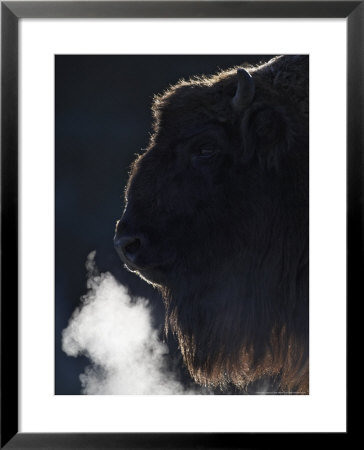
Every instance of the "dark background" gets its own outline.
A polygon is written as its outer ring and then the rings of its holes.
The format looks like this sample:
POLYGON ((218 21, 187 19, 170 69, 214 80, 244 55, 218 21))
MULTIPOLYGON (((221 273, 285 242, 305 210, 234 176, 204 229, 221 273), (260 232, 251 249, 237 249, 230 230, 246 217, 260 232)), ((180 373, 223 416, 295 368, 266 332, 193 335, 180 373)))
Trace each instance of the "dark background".
MULTIPOLYGON (((123 206, 123 190, 127 180, 129 166, 139 151, 147 146, 152 122, 150 107, 153 96, 179 80, 194 75, 211 74, 219 70, 247 62, 255 64, 271 58, 267 55, 254 56, 231 55, 179 56, 161 55, 135 56, 127 55, 103 56, 57 55, 55 59, 56 129, 55 145, 56 151, 55 165, 56 185, 56 235, 55 360, 55 394, 79 394, 81 386, 79 376, 90 361, 85 357, 75 358, 67 356, 61 349, 61 333, 86 290, 85 260, 91 251, 96 250, 96 262, 100 271, 109 271, 121 282, 128 287, 131 295, 148 297, 153 308, 153 315, 156 327, 162 328, 164 317, 163 305, 158 293, 152 287, 124 269, 113 247, 113 237, 116 219, 120 218, 123 206)), ((173 361, 184 383, 189 384, 189 377, 182 366, 178 350, 173 339, 169 338, 168 343, 173 361)))

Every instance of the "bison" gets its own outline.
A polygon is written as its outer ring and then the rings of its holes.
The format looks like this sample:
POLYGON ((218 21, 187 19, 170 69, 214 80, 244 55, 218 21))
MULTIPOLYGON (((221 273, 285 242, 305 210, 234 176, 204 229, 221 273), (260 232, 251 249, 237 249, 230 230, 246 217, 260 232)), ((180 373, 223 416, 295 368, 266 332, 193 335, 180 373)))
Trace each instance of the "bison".
POLYGON ((162 294, 166 309, 165 329, 175 335, 186 366, 193 379, 201 385, 221 388, 233 386, 242 392, 252 383, 268 377, 275 383, 281 393, 308 393, 308 199, 308 55, 282 55, 256 66, 235 67, 212 75, 182 80, 154 98, 152 109, 154 119, 153 132, 148 147, 133 163, 125 192, 125 209, 116 227, 114 245, 126 267, 157 288, 162 294))

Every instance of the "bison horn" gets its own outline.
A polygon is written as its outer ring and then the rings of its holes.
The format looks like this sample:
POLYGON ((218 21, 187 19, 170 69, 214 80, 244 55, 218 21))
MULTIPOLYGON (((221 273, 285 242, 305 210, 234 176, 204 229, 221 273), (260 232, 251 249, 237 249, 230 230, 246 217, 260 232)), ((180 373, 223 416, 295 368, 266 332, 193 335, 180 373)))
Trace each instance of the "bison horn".
POLYGON ((239 113, 246 107, 250 104, 253 99, 255 92, 255 85, 252 76, 244 69, 240 67, 237 71, 237 88, 236 93, 232 101, 232 105, 235 111, 239 113))

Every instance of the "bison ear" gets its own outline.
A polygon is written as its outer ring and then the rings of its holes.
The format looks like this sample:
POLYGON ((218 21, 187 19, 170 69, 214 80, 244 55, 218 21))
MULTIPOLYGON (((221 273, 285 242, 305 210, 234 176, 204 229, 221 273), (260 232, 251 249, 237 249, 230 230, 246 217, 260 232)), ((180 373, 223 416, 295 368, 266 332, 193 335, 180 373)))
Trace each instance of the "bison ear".
POLYGON ((241 133, 243 141, 243 150, 242 161, 247 162, 256 157, 263 168, 268 169, 278 169, 280 161, 282 156, 287 153, 290 139, 288 131, 289 128, 286 115, 281 108, 262 105, 257 105, 257 107, 250 111, 244 118, 241 124, 241 133))
POLYGON ((253 79, 251 75, 243 68, 239 68, 237 71, 237 87, 235 95, 232 100, 232 104, 233 108, 236 113, 242 113, 243 109, 250 105, 254 97, 255 93, 255 84, 253 79))

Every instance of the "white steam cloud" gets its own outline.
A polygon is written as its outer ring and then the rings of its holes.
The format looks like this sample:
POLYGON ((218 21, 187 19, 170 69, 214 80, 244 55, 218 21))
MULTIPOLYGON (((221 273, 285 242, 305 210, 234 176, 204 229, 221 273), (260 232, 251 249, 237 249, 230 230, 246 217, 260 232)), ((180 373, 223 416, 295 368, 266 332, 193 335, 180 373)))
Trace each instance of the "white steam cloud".
POLYGON ((94 260, 96 251, 88 255, 86 266, 88 273, 87 287, 89 292, 81 298, 81 306, 74 311, 67 328, 63 330, 62 339, 62 347, 65 353, 70 356, 86 355, 90 359, 91 364, 80 377, 83 394, 194 394, 202 392, 188 390, 178 381, 176 375, 167 368, 166 358, 168 351, 167 346, 159 340, 157 330, 153 328, 150 309, 147 299, 132 299, 128 293, 127 289, 122 285, 109 273, 98 273, 94 260))

